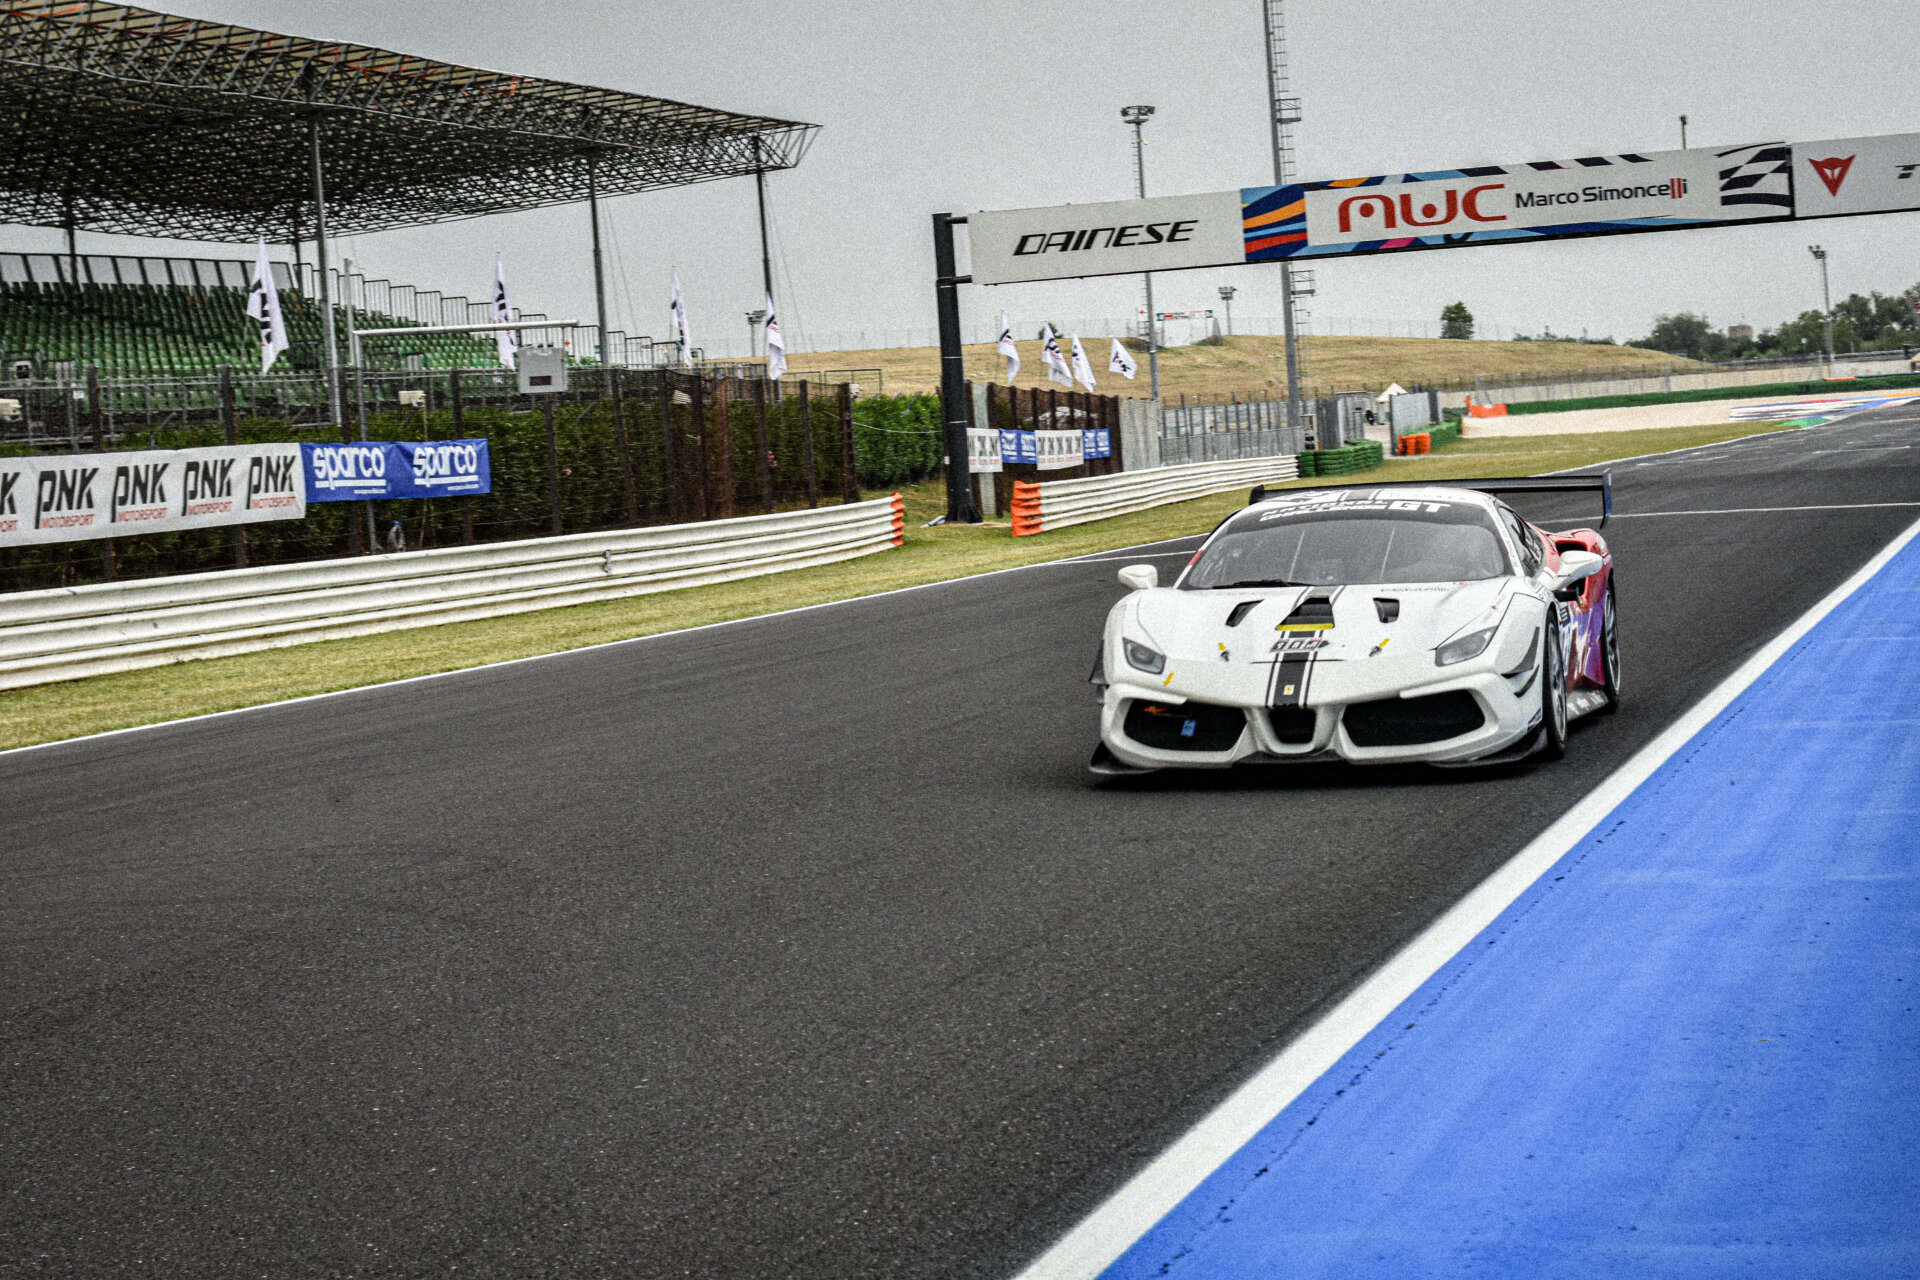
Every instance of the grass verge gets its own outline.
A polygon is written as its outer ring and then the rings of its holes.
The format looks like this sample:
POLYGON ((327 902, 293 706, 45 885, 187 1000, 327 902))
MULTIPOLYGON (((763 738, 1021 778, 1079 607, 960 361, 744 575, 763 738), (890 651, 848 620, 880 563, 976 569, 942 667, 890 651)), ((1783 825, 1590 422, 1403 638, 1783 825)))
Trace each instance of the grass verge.
MULTIPOLYGON (((944 489, 935 481, 902 490, 909 516, 906 546, 858 560, 737 582, 495 619, 323 642, 221 659, 203 660, 0 693, 0 749, 9 748, 639 637, 1203 532, 1246 502, 1239 490, 1016 541, 1005 525, 921 528, 944 509, 944 489)), ((1619 457, 1703 445, 1779 429, 1777 425, 1723 423, 1696 427, 1544 437, 1500 437, 1458 441, 1437 454, 1387 461, 1381 468, 1355 476, 1295 482, 1296 486, 1529 474, 1583 466, 1619 457)))

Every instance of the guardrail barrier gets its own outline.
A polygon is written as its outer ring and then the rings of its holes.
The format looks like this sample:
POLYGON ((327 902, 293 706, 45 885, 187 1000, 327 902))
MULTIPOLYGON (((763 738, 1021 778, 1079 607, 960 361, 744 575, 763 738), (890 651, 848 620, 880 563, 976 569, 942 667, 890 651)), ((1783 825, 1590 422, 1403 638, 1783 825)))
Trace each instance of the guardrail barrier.
POLYGON ((854 558, 902 545, 905 507, 896 493, 889 498, 795 512, 355 558, 99 584, 8 594, 0 621, 0 690, 335 638, 479 619, 726 581, 854 558))
POLYGON ((1295 454, 1158 468, 1103 476, 1039 483, 1015 482, 1011 508, 1013 537, 1021 537, 1260 483, 1292 479, 1301 474, 1295 454))

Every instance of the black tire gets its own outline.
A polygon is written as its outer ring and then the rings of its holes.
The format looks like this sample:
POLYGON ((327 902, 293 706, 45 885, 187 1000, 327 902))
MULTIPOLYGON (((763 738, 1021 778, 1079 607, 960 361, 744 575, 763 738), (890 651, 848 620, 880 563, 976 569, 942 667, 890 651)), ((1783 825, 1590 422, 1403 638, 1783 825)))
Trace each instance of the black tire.
POLYGON ((1605 702, 1594 714, 1609 715, 1615 713, 1620 706, 1620 669, 1614 589, 1610 580, 1604 600, 1601 644, 1603 663, 1603 681, 1601 689, 1605 702))
POLYGON ((1542 713, 1540 754, 1546 760, 1559 760, 1566 754, 1568 738, 1568 716, 1565 659, 1562 652, 1557 607, 1550 606, 1541 661, 1541 685, 1542 713))

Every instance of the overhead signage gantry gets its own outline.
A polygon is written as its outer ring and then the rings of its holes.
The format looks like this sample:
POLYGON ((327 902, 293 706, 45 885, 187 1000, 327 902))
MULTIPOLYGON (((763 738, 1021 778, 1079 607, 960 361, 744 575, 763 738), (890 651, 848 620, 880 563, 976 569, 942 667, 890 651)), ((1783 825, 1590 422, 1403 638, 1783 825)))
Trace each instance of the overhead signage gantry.
MULTIPOLYGON (((1920 133, 1797 142, 1769 142, 1722 148, 1622 154, 1248 187, 1207 194, 933 216, 948 457, 967 457, 957 284, 989 285, 1727 226, 1920 210, 1920 133), (956 274, 952 226, 968 225, 971 272, 956 274)), ((977 521, 966 473, 949 467, 949 521, 977 521)))

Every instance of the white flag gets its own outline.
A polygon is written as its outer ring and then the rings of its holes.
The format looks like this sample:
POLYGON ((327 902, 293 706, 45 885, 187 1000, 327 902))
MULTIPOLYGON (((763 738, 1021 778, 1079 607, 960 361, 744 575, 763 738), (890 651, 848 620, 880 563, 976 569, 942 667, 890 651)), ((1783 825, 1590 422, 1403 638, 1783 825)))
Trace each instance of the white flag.
POLYGON ((765 338, 767 357, 766 377, 771 381, 777 381, 784 376, 787 366, 783 339, 778 323, 772 297, 768 295, 766 301, 765 338))
POLYGON ((1042 333, 1043 353, 1043 360, 1046 366, 1049 380, 1071 387, 1075 384, 1067 359, 1050 325, 1043 323, 1042 333))
POLYGON ((1128 380, 1133 380, 1137 371, 1137 363, 1117 338, 1113 338, 1109 367, 1111 372, 1119 373, 1128 380))
POLYGON ((1071 338, 1072 362, 1071 366, 1074 379, 1091 391, 1096 388, 1094 375, 1089 360, 1077 334, 1071 338))
MULTIPOLYGON (((493 323, 506 323, 515 320, 508 294, 501 257, 496 254, 496 275, 491 299, 490 315, 493 323)), ((495 334, 498 358, 505 367, 512 368, 516 366, 517 335, 511 330, 499 330, 495 334)))
POLYGON ((1006 313, 1002 313, 997 351, 1007 360, 1006 380, 1009 386, 1013 383, 1021 366, 1021 362, 1006 313))
POLYGON ((263 235, 259 243, 255 271, 248 302, 246 314, 258 324, 257 334, 261 357, 261 371, 266 373, 274 363, 279 353, 288 349, 289 343, 263 235))
POLYGON ((672 331, 676 333, 681 344, 680 361, 683 365, 690 365, 692 361, 691 354, 692 344, 679 281, 676 268, 672 277, 672 293, 670 313, 671 317, 672 331))

